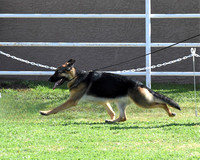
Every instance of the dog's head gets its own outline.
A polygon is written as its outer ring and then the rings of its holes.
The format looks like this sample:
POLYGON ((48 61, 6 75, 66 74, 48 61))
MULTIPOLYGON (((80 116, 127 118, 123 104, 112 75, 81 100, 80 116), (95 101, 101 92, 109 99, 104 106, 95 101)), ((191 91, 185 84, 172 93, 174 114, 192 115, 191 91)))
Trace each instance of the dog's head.
POLYGON ((55 82, 55 84, 53 88, 54 89, 58 86, 62 85, 65 81, 68 82, 72 80, 75 76, 75 68, 73 66, 75 62, 75 60, 71 59, 70 60, 61 66, 57 68, 55 72, 49 79, 50 82, 55 82))

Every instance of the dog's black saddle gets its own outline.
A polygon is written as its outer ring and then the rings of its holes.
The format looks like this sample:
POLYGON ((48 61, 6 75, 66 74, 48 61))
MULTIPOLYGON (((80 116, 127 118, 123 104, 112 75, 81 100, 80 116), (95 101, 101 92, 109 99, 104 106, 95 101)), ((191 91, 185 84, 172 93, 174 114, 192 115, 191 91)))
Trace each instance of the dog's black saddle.
POLYGON ((77 77, 74 83, 70 88, 70 90, 77 87, 80 83, 85 82, 86 82, 87 85, 87 82, 95 81, 99 79, 100 78, 102 73, 101 72, 91 71, 90 72, 84 71, 79 71, 77 75, 77 77))

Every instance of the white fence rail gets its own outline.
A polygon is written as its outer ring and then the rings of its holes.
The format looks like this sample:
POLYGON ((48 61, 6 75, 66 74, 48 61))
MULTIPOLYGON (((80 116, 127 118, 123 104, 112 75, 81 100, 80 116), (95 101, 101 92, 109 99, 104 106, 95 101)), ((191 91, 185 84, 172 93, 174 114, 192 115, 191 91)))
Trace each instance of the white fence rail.
MULTIPOLYGON (((151 47, 166 47, 171 45, 174 43, 151 43, 151 19, 154 18, 200 18, 200 14, 151 14, 151 0, 145 0, 145 14, 0 14, 0 18, 130 18, 128 19, 137 18, 145 18, 146 26, 145 28, 146 32, 146 43, 100 43, 102 42, 96 43, 86 43, 76 42, 72 43, 60 42, 0 42, 0 46, 12 46, 23 47, 21 46, 28 47, 146 47, 146 67, 151 67, 151 55, 147 55, 151 52, 151 47)), ((192 76, 195 74, 192 72, 151 72, 151 69, 147 69, 146 72, 124 72, 126 73, 120 72, 114 72, 126 75, 146 76, 146 83, 148 87, 151 87, 151 76, 192 76)), ((0 75, 51 75, 53 71, 0 71, 0 75)), ((180 43, 172 47, 200 47, 200 43, 180 43)), ((196 72, 195 75, 200 77, 200 72, 196 72)))
MULTIPOLYGON (((146 18, 146 14, 0 14, 0 18, 88 18, 86 19, 91 18, 125 18, 129 19, 136 18, 146 18)), ((152 14, 151 13, 150 18, 200 18, 200 14, 152 14)))
MULTIPOLYGON (((108 43, 100 43, 102 42, 95 43, 90 42, 92 43, 85 42, 87 43, 78 42, 74 42, 70 43, 66 42, 0 42, 0 46, 5 46, 9 47, 13 46, 18 47, 146 47, 146 43, 108 43)), ((172 47, 200 47, 200 43, 181 43, 174 46, 172 47)), ((174 44, 175 43, 151 43, 151 47, 167 47, 174 44)))

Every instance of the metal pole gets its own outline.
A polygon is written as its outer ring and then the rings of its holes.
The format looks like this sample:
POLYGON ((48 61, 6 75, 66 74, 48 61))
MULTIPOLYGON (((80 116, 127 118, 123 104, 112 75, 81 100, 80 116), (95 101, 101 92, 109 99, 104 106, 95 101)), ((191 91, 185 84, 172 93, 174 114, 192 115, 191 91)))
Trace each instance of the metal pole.
POLYGON ((194 77, 193 75, 194 79, 194 96, 195 110, 195 115, 197 118, 198 114, 196 100, 197 96, 196 98, 196 76, 195 71, 196 73, 195 64, 195 60, 196 48, 191 48, 191 52, 193 56, 193 71, 194 77))
MULTIPOLYGON (((145 3, 146 7, 145 5, 146 10, 145 8, 146 16, 145 22, 146 24, 146 54, 152 53, 151 52, 151 0, 146 0, 145 3)), ((151 88, 151 70, 150 68, 146 70, 146 83, 147 87, 151 88)), ((146 58, 146 67, 150 67, 151 65, 151 55, 147 55, 146 58)))

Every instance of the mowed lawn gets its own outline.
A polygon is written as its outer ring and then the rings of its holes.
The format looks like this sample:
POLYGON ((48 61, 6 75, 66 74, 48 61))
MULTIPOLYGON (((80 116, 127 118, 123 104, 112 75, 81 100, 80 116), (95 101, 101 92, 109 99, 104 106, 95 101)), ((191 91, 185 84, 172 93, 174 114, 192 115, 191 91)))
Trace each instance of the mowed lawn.
MULTIPOLYGON (((34 82, 25 81, 21 82, 0 82, 0 88, 1 97, 0 100, 0 159, 20 159, 43 159, 47 160, 52 159, 75 159, 87 159, 91 160, 96 159, 118 160, 127 159, 133 160, 158 159, 167 159, 165 160, 178 159, 200 159, 200 117, 195 117, 195 109, 193 85, 156 84, 151 87, 156 91, 166 95, 178 102, 182 108, 182 111, 171 109, 178 114, 175 118, 170 118, 163 110, 159 109, 148 110, 142 109, 133 104, 127 108, 128 121, 122 123, 110 124, 104 124, 105 119, 109 119, 108 115, 102 106, 88 103, 84 103, 60 113, 46 117, 39 115, 39 111, 53 108, 66 101, 70 93, 64 87, 52 90, 52 84, 45 82, 34 82)), ((200 86, 197 84, 197 101, 198 113, 200 116, 200 86)), ((117 107, 114 105, 114 109, 118 115, 117 107)))

